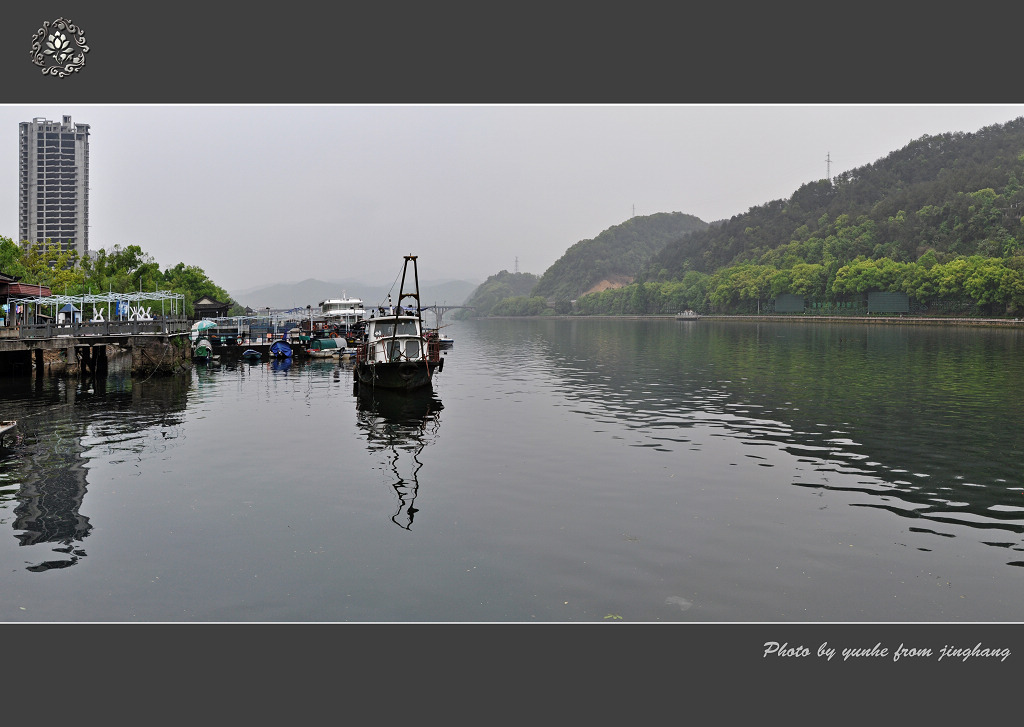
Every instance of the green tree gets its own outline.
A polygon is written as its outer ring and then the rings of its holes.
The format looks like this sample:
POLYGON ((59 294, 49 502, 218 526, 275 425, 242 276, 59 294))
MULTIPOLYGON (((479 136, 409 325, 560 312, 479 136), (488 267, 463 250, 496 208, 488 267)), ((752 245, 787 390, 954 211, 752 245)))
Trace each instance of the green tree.
POLYGON ((210 280, 202 269, 196 266, 187 266, 180 261, 175 267, 163 271, 161 288, 184 295, 187 316, 194 315, 193 303, 205 295, 217 300, 225 302, 233 302, 227 292, 210 280))
POLYGON ((826 273, 822 264, 802 263, 796 265, 792 268, 790 289, 786 291, 779 291, 805 296, 821 296, 825 294, 826 273))
POLYGON ((73 295, 85 292, 85 275, 81 268, 76 264, 78 259, 77 252, 73 250, 63 250, 60 244, 48 240, 44 242, 30 243, 23 247, 21 259, 21 263, 25 271, 24 276, 25 282, 49 287, 54 293, 73 295))
POLYGON ((22 261, 22 248, 10 238, 0 236, 0 272, 18 278, 22 278, 27 272, 22 261))

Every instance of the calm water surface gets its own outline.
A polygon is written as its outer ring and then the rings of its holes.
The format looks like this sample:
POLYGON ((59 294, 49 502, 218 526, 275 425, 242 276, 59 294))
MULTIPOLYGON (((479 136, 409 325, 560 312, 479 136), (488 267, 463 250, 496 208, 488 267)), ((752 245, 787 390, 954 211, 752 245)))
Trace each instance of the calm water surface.
POLYGON ((25 377, 0 379, 1 417, 19 419, 19 433, 0 449, 0 621, 526 622, 573 621, 1020 621, 1024 591, 1024 391, 1024 335, 1021 331, 828 324, 537 319, 462 321, 448 327, 456 343, 429 396, 394 401, 356 397, 348 363, 298 360, 289 366, 227 362, 173 378, 134 379, 115 368, 104 382, 25 377))

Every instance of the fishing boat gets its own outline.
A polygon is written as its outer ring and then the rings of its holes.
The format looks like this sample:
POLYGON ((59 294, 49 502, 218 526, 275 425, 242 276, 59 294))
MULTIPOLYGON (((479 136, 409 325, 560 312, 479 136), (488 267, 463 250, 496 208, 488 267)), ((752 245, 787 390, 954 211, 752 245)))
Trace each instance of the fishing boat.
POLYGON ((213 348, 209 338, 204 336, 197 339, 193 345, 192 357, 193 361, 202 362, 209 362, 213 356, 213 348))
POLYGON ((418 280, 417 255, 405 255, 397 304, 389 308, 380 307, 367 318, 365 340, 357 348, 354 375, 359 386, 409 391, 432 385, 432 376, 443 368, 444 361, 441 357, 439 342, 427 338, 423 324, 418 280), (411 289, 406 288, 410 266, 412 274, 411 289))
POLYGON ((276 341, 271 345, 269 353, 272 358, 279 359, 290 359, 293 355, 293 350, 285 341, 276 341))
POLYGON ((249 361, 258 361, 262 355, 259 351, 249 348, 242 352, 241 357, 249 361))
POLYGON ((700 316, 697 312, 689 309, 676 313, 675 320, 698 320, 700 316))

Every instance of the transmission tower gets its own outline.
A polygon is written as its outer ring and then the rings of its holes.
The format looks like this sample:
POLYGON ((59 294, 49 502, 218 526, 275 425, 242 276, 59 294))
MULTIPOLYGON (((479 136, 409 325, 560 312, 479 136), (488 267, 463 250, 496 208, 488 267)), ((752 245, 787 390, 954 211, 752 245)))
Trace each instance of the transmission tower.
POLYGON ((831 182, 831 177, 830 168, 831 162, 830 157, 830 153, 827 153, 826 159, 827 167, 827 174, 826 179, 831 182))
POLYGON ((519 257, 515 257, 515 260, 514 271, 517 275, 519 273, 518 258, 519 257))

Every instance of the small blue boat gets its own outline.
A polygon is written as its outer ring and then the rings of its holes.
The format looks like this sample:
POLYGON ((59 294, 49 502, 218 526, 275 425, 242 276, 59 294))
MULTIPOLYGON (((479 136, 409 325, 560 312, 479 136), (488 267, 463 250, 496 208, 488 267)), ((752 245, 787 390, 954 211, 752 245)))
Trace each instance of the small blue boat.
POLYGON ((213 357, 213 351, 211 343, 209 339, 205 337, 200 337, 194 344, 192 356, 193 360, 199 362, 207 362, 213 357))
POLYGON ((262 354, 260 352, 250 348, 242 352, 241 356, 245 359, 251 361, 255 361, 260 359, 262 354))
POLYGON ((293 356, 293 352, 290 346, 283 341, 277 341, 270 346, 270 356, 273 358, 290 358, 293 356))

